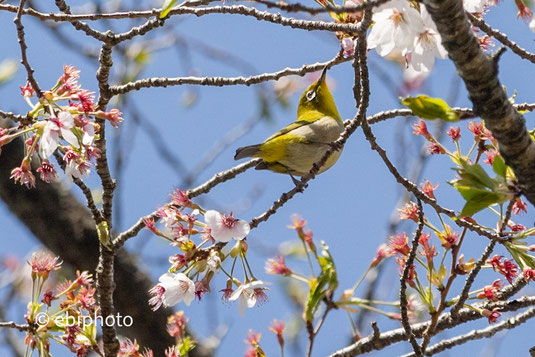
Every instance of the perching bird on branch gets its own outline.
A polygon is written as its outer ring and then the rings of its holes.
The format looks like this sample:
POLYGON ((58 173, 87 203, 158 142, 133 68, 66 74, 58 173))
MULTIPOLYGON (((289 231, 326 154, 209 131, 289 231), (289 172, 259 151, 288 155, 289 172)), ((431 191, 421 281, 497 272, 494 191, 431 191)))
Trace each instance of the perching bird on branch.
MULTIPOLYGON (((238 160, 247 157, 260 158, 264 160, 257 165, 255 169, 266 169, 276 172, 299 176, 306 176, 312 168, 314 163, 318 162, 329 148, 331 143, 339 138, 344 129, 344 125, 335 105, 332 95, 326 83, 326 75, 327 67, 325 67, 317 81, 309 86, 300 98, 297 114, 297 120, 276 133, 260 144, 242 147, 237 149, 234 159, 238 160)), ((339 158, 341 150, 333 152, 319 171, 321 173, 330 168, 339 158)))

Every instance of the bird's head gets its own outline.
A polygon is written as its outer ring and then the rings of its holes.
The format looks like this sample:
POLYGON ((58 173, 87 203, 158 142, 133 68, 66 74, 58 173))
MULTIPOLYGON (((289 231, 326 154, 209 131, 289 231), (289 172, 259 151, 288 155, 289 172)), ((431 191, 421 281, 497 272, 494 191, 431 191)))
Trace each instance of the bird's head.
POLYGON ((317 111, 340 120, 340 116, 335 105, 332 95, 326 83, 326 78, 327 66, 323 70, 319 79, 308 87, 302 95, 299 102, 298 111, 298 118, 310 111, 317 111))

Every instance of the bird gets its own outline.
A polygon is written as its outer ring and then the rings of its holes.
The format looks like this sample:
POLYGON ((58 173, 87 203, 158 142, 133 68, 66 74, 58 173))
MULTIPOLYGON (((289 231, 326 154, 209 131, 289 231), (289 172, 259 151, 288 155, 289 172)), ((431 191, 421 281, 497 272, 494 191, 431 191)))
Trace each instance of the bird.
MULTIPOLYGON (((308 87, 300 97, 297 113, 297 120, 266 139, 263 143, 238 148, 234 157, 235 161, 248 157, 259 158, 263 159, 254 167, 259 170, 265 169, 284 174, 289 174, 296 185, 297 183, 293 175, 302 177, 307 175, 311 170, 314 164, 322 158, 333 142, 339 138, 344 129, 344 124, 337 109, 332 95, 326 83, 327 65, 323 70, 319 79, 308 87)), ((323 166, 319 169, 318 174, 324 172, 335 164, 341 154, 341 149, 333 152, 323 166)))

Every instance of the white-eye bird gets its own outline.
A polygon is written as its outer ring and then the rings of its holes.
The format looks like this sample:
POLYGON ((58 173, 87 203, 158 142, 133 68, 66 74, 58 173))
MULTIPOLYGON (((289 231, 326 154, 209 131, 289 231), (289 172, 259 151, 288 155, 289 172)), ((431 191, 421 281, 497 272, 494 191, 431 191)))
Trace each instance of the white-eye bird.
MULTIPOLYGON (((327 67, 325 67, 319 79, 308 87, 301 97, 299 102, 296 121, 276 133, 260 144, 242 147, 237 149, 234 159, 238 160, 247 157, 260 158, 264 160, 257 165, 255 169, 266 169, 276 172, 299 176, 307 175, 315 163, 321 159, 333 141, 337 140, 344 129, 344 125, 336 107, 331 93, 326 84, 326 75, 327 67)), ((333 152, 326 162, 320 169, 319 174, 330 168, 339 158, 341 150, 333 152)))

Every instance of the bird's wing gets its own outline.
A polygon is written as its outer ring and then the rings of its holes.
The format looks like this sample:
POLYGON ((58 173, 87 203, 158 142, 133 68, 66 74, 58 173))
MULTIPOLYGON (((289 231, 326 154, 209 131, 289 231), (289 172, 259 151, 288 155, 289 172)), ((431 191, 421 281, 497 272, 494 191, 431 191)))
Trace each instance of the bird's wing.
POLYGON ((297 120, 297 121, 290 124, 279 131, 265 140, 265 142, 269 141, 280 136, 288 133, 303 126, 311 124, 311 122, 306 120, 297 120))
POLYGON ((315 120, 299 120, 286 127, 266 140, 264 144, 265 144, 274 140, 278 140, 281 136, 286 135, 293 136, 297 138, 300 138, 302 143, 308 142, 313 143, 329 143, 337 139, 344 128, 343 122, 337 120, 329 116, 323 116, 315 120))

